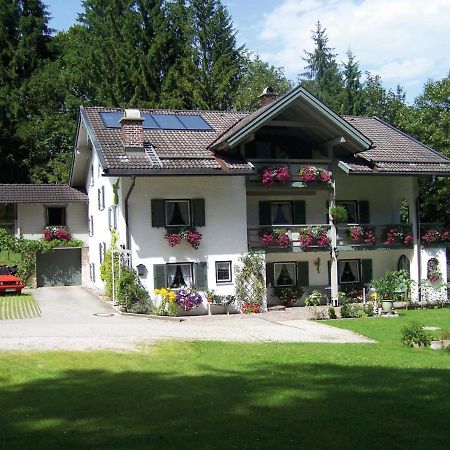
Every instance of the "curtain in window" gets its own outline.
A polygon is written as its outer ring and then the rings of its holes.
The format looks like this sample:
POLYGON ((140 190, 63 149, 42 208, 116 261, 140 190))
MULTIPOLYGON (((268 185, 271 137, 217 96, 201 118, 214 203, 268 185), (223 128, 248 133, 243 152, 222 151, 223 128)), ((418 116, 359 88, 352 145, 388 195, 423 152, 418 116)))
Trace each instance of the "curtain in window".
POLYGON ((169 288, 171 288, 175 287, 174 284, 175 280, 176 268, 178 266, 173 265, 169 265, 168 267, 167 265, 168 283, 169 288))
POLYGON ((182 286, 191 286, 193 283, 191 267, 189 264, 169 264, 167 269, 168 279, 168 284, 169 288, 178 288, 182 286))
POLYGON ((341 283, 352 282, 357 282, 359 278, 358 275, 358 265, 357 261, 342 261, 339 266, 339 279, 341 283))
POLYGON ((191 267, 190 265, 185 264, 180 266, 184 280, 186 286, 191 286, 193 283, 191 267))
POLYGON ((167 202, 166 204, 167 224, 172 226, 181 225, 189 225, 189 219, 188 202, 167 202))
POLYGON ((274 268, 274 272, 275 278, 274 276, 276 286, 290 286, 294 285, 295 275, 295 264, 291 263, 292 264, 275 264, 274 268))
POLYGON ((284 225, 292 223, 291 218, 291 208, 289 203, 278 203, 272 203, 272 225, 284 225))

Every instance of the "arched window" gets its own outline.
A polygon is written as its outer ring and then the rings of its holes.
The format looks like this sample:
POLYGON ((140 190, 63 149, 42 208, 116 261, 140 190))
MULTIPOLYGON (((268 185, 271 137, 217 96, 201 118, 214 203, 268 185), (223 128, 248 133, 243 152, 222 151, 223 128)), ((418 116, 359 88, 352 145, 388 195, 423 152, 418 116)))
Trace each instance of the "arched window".
POLYGON ((399 258, 397 268, 399 271, 403 270, 407 272, 408 276, 409 279, 410 275, 410 261, 407 256, 403 255, 399 258))
POLYGON ((442 274, 440 273, 439 266, 439 261, 435 258, 430 258, 427 263, 427 278, 430 283, 433 283, 438 281, 442 278, 442 274))

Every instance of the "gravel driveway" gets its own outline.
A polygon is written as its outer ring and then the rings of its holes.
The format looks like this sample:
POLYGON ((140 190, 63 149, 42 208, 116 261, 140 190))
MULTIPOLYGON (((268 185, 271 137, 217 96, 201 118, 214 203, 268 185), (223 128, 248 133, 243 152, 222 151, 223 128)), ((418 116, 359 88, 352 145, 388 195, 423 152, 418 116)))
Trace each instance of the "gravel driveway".
POLYGON ((7 321, 0 321, 0 349, 71 350, 100 349, 123 350, 134 350, 140 344, 165 339, 201 340, 253 342, 313 342, 336 343, 372 343, 372 340, 347 330, 339 329, 315 322, 296 319, 295 315, 281 312, 252 315, 209 316, 193 317, 180 321, 121 315, 92 293, 81 287, 54 287, 31 290, 43 312, 41 318, 7 321))

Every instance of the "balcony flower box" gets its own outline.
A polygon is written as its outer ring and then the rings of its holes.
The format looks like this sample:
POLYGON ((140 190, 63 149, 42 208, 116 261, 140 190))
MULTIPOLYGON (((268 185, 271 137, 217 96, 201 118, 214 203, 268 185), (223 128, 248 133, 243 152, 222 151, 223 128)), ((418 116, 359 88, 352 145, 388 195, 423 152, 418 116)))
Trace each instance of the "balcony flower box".
POLYGON ((261 237, 261 242, 264 247, 276 247, 287 248, 291 245, 291 241, 288 236, 284 230, 274 229, 276 230, 263 230, 261 237))
POLYGON ((440 231, 436 228, 430 228, 421 233, 421 240, 424 245, 430 245, 450 242, 450 231, 446 230, 440 231))
POLYGON ((332 179, 332 174, 330 171, 310 165, 306 165, 301 167, 298 174, 299 176, 299 180, 303 182, 322 183, 331 183, 332 179))
POLYGON ((318 226, 313 227, 308 227, 300 231, 298 240, 299 244, 303 249, 307 249, 315 247, 323 248, 327 248, 330 244, 330 240, 328 236, 328 231, 326 227, 318 226))
POLYGON ((290 181, 290 176, 289 171, 287 166, 282 166, 280 167, 264 168, 262 172, 262 180, 261 178, 262 184, 267 186, 279 183, 280 184, 286 184, 290 181))
POLYGON ((357 225, 351 225, 347 231, 348 236, 351 242, 355 244, 359 244, 374 245, 376 244, 376 238, 375 233, 372 227, 357 225))
POLYGON ((44 229, 43 237, 45 241, 49 242, 54 240, 65 241, 69 241, 73 238, 72 237, 66 226, 49 226, 44 229))
POLYGON ((165 237, 170 247, 174 247, 180 244, 184 240, 188 242, 194 249, 198 249, 200 245, 200 242, 202 238, 202 234, 194 229, 188 228, 184 228, 177 231, 167 231, 165 237))

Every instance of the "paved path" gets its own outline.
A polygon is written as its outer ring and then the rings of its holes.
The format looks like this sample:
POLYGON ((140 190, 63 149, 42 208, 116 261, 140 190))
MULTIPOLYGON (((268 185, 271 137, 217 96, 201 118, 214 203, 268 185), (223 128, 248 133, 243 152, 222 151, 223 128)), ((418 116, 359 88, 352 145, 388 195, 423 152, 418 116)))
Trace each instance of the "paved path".
POLYGON ((248 342, 317 342, 340 343, 369 343, 374 341, 349 331, 336 328, 319 323, 296 318, 292 312, 276 312, 257 315, 201 316, 187 318, 183 321, 165 320, 151 318, 119 315, 107 304, 93 294, 81 287, 55 287, 51 288, 40 288, 32 291, 42 310, 42 318, 7 321, 0 321, 0 349, 49 349, 78 350, 93 349, 134 350, 140 344, 165 339, 233 341, 248 342))

